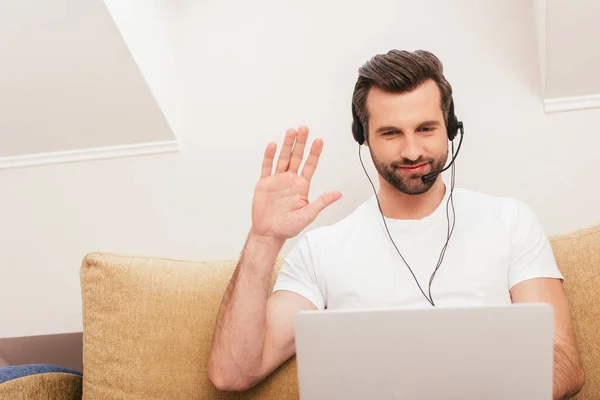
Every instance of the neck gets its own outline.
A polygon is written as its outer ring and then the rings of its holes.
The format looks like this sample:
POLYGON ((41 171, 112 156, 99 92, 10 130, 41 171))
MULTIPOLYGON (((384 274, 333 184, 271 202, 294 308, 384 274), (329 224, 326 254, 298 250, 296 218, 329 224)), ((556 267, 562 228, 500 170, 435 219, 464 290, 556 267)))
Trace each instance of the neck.
POLYGON ((409 195, 401 192, 392 186, 384 179, 380 178, 380 188, 378 195, 382 211, 385 217, 395 219, 420 219, 429 216, 439 205, 442 201, 446 192, 446 186, 439 175, 434 184, 427 192, 417 195, 409 195))

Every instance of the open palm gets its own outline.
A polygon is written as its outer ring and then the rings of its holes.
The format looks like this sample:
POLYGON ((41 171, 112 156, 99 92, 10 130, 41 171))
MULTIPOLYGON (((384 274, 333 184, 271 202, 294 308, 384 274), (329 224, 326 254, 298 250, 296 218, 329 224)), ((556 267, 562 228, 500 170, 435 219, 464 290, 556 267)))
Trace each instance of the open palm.
POLYGON ((308 127, 300 127, 298 131, 291 129, 287 131, 274 173, 273 164, 277 146, 276 143, 270 143, 265 150, 261 175, 255 189, 252 210, 252 232, 257 235, 271 237, 281 240, 285 240, 296 236, 314 220, 322 210, 341 198, 341 192, 327 192, 311 203, 308 198, 310 183, 316 169, 323 146, 322 139, 316 139, 313 143, 301 174, 298 174, 308 136, 308 127))

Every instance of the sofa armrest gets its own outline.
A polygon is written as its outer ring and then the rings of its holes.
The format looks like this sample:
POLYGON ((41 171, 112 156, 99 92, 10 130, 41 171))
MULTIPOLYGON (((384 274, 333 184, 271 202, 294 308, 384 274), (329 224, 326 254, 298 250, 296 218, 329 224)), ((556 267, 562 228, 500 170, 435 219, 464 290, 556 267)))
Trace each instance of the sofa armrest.
POLYGON ((52 365, 36 364, 31 365, 13 366, 4 367, 0 368, 0 399, 28 400, 39 399, 68 400, 82 400, 82 375, 80 372, 52 365))

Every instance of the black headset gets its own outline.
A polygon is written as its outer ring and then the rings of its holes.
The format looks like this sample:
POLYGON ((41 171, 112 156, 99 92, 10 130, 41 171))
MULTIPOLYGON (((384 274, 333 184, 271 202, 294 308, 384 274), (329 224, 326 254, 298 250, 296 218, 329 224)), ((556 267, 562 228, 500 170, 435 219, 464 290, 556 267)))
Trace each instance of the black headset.
MULTIPOLYGON (((455 113, 454 108, 454 101, 455 100, 451 99, 447 120, 445 121, 447 130, 448 138, 452 142, 457 135, 459 130, 462 126, 462 122, 459 121, 455 113)), ((352 131, 354 139, 361 145, 365 142, 364 128, 356 111, 354 104, 352 106, 352 117, 353 115, 352 131)))
POLYGON ((352 104, 352 113, 353 117, 352 128, 353 137, 358 142, 359 158, 364 171, 373 189, 383 221, 387 233, 395 249, 408 268, 421 292, 430 304, 435 307, 435 303, 432 296, 431 287, 434 278, 442 262, 455 226, 455 214, 453 198, 454 182, 454 163, 462 142, 464 132, 463 123, 457 119, 454 109, 454 101, 451 99, 447 120, 446 121, 447 135, 452 144, 452 160, 448 166, 442 170, 430 173, 423 176, 423 182, 433 181, 439 174, 452 166, 452 179, 450 192, 446 206, 446 213, 448 224, 448 230, 447 239, 442 249, 436 266, 429 280, 429 297, 425 293, 411 268, 400 252, 391 235, 384 217, 374 184, 369 176, 362 160, 360 149, 365 141, 364 128, 356 112, 354 104, 352 104), (460 140, 456 153, 454 153, 454 139, 460 130, 461 135, 460 140), (451 204, 453 213, 453 220, 451 228, 448 205, 451 204))

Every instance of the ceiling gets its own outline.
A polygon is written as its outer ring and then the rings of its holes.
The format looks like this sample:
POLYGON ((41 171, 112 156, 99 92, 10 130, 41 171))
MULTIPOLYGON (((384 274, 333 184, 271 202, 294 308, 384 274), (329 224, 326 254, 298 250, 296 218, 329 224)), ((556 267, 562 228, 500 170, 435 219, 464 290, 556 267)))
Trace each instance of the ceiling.
POLYGON ((90 148, 100 154, 104 148, 115 154, 140 153, 138 147, 147 151, 154 144, 165 150, 164 144, 176 144, 176 137, 105 4, 102 0, 18 0, 20 1, 0 1, 0 167, 18 166, 33 157, 43 161, 66 159, 55 156, 63 154, 90 154, 90 148))
MULTIPOLYGON (((178 150, 172 119, 165 118, 167 107, 173 109, 173 102, 156 101, 174 86, 169 80, 170 72, 160 68, 169 59, 158 52, 159 46, 168 47, 165 31, 157 30, 156 18, 161 18, 161 11, 144 1, 102 0, 0 0, 0 169, 88 159, 145 154, 178 150)), ((600 107, 600 45, 600 0, 578 0, 576 4, 562 0, 532 0, 539 53, 540 78, 544 89, 542 101, 547 112, 555 112, 600 107)))

